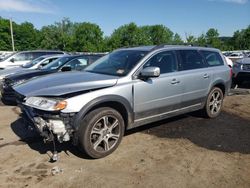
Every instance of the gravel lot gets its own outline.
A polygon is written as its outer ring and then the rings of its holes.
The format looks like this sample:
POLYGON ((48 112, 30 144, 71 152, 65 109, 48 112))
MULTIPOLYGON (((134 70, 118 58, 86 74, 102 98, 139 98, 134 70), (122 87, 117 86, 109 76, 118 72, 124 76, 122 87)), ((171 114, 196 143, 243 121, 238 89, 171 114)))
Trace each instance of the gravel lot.
POLYGON ((225 101, 223 113, 217 119, 209 120, 201 117, 195 113, 181 116, 152 124, 127 132, 127 134, 123 139, 121 144, 113 154, 103 159, 95 160, 88 159, 80 153, 70 144, 58 145, 59 155, 59 161, 54 163, 49 162, 52 148, 51 144, 44 145, 41 139, 34 133, 26 129, 19 116, 19 108, 12 106, 0 105, 0 183, 0 187, 87 187, 105 187, 109 188, 126 187, 190 187, 194 188, 207 187, 250 187, 250 89, 237 89, 232 92, 232 95, 227 97, 225 101))

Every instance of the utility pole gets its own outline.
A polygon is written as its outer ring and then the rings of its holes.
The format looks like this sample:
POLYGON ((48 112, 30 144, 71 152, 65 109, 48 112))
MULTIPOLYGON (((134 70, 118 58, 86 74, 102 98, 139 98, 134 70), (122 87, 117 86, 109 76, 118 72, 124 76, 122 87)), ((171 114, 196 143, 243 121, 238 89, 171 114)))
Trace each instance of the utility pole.
POLYGON ((12 43, 12 47, 13 53, 15 51, 14 42, 13 31, 12 24, 12 20, 10 17, 10 23, 11 37, 12 43))

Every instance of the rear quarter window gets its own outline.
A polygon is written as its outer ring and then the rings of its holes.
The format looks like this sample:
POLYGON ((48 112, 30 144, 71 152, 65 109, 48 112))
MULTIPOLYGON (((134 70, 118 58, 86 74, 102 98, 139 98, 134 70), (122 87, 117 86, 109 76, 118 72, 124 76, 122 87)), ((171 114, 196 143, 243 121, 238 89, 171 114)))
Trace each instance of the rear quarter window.
POLYGON ((218 66, 224 65, 224 63, 219 53, 218 52, 206 51, 203 50, 199 52, 201 52, 201 53, 204 57, 209 67, 218 66))

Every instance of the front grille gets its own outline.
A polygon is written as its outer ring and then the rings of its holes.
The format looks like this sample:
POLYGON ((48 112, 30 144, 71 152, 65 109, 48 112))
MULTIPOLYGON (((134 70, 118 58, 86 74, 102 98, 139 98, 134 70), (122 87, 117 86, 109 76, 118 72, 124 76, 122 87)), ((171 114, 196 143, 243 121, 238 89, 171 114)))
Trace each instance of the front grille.
POLYGON ((245 71, 250 71, 250 64, 243 64, 242 70, 243 69, 245 71))

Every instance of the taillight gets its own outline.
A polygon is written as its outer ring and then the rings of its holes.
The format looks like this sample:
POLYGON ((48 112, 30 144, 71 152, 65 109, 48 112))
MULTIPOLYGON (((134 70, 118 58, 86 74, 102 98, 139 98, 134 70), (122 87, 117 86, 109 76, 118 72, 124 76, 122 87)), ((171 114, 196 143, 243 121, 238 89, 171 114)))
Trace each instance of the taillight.
POLYGON ((233 76, 233 71, 231 67, 230 69, 230 78, 234 77, 233 76))

